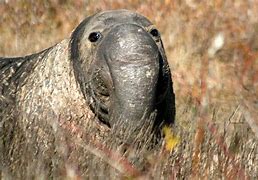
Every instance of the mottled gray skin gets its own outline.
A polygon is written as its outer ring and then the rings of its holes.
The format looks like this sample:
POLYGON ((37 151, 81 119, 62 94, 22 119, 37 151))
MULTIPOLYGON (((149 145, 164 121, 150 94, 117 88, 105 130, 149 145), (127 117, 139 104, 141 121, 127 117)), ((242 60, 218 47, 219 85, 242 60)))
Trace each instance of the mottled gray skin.
POLYGON ((102 140, 112 135, 124 142, 132 144, 142 137, 159 133, 162 124, 173 124, 175 115, 175 102, 170 71, 160 36, 150 21, 141 15, 125 10, 102 12, 88 17, 75 29, 70 38, 52 47, 34 55, 16 58, 0 58, 0 137, 1 167, 5 174, 12 174, 17 177, 27 177, 34 178, 33 174, 49 172, 46 176, 60 175, 60 171, 55 170, 68 162, 72 164, 79 163, 78 168, 85 172, 86 165, 80 165, 86 161, 85 149, 77 146, 74 137, 87 141, 88 134, 96 139, 102 140), (89 36, 94 32, 101 36, 96 40, 90 40, 89 36), (32 174, 29 168, 34 169, 32 174), (147 129, 151 129, 148 135, 147 129))

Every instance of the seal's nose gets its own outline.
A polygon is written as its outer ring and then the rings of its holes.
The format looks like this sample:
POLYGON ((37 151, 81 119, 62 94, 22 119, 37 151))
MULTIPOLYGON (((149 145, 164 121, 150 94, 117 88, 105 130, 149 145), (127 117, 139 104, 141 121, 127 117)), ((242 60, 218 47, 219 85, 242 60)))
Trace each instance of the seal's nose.
POLYGON ((156 58, 157 55, 158 57, 158 48, 155 42, 151 36, 146 30, 141 27, 137 25, 131 24, 120 24, 111 30, 108 34, 105 40, 109 44, 108 51, 110 58, 111 61, 120 61, 127 62, 140 61, 144 61, 151 58, 156 58))
POLYGON ((113 87, 111 91, 111 97, 110 124, 111 126, 120 121, 122 121, 125 126, 129 126, 131 124, 138 124, 139 128, 144 123, 144 120, 148 118, 155 108, 155 104, 159 71, 159 49, 151 35, 143 28, 134 24, 121 24, 112 28, 103 40, 101 45, 105 47, 105 48, 100 49, 104 51, 106 61, 108 65, 112 79, 113 87))

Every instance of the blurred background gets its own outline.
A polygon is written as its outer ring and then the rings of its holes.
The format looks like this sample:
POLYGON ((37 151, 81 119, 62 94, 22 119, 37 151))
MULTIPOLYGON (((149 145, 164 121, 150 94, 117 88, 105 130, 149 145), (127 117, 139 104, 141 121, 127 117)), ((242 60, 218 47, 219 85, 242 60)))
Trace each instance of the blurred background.
MULTIPOLYGON (((224 140, 227 148, 234 153, 245 150, 243 143, 253 138, 258 138, 258 13, 258 0, 209 0, 205 1, 197 0, 80 0, 73 1, 65 0, 46 0, 42 1, 26 0, 0 0, 0 56, 22 56, 40 51, 59 42, 64 38, 68 38, 75 27, 87 16, 100 11, 114 9, 129 9, 140 13, 147 17, 157 26, 160 31, 172 72, 176 96, 177 112, 177 124, 187 131, 193 132, 193 142, 197 147, 203 140, 197 138, 203 136, 204 124, 212 123, 216 125, 219 134, 229 134, 224 140)), ((254 152, 258 152, 256 143, 255 148, 254 152)), ((258 161, 255 154, 253 159, 258 161)))
POLYGON ((214 101, 227 104, 231 101, 238 101, 239 96, 237 95, 241 90, 240 83, 247 92, 252 99, 255 94, 257 106, 258 89, 257 82, 258 76, 257 72, 258 68, 257 58, 258 46, 258 2, 241 0, 236 1, 232 0, 225 1, 221 0, 200 1, 198 0, 160 0, 156 1, 150 0, 79 0, 75 1, 63 0, 47 0, 43 1, 23 0, 0 0, 0 56, 21 56, 34 53, 57 43, 63 39, 69 37, 73 29, 86 17, 92 14, 100 11, 121 8, 136 11, 148 17, 159 29, 162 35, 168 58, 172 69, 178 100, 183 96, 189 95, 194 103, 201 103, 200 94, 205 93, 209 101, 214 101), (202 93, 202 85, 209 90, 202 93), (206 78, 206 82, 202 84, 202 78, 206 78))

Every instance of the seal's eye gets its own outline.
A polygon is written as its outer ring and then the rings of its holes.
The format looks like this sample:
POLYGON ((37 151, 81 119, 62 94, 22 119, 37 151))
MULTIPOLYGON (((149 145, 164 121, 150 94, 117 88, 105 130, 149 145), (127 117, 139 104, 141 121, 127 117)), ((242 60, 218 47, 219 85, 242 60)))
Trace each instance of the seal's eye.
POLYGON ((88 38, 90 42, 97 42, 101 37, 102 36, 100 32, 94 32, 90 33, 90 34, 88 38))
POLYGON ((159 37, 159 31, 156 29, 152 29, 150 32, 150 34, 154 37, 159 37))

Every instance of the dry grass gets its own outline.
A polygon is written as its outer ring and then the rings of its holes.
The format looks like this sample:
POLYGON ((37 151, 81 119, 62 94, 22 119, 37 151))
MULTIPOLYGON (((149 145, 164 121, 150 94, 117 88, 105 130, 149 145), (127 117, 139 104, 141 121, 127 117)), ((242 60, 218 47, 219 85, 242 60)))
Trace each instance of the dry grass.
MULTIPOLYGON (((86 16, 99 11, 109 9, 125 8, 137 11, 151 19, 160 29, 172 71, 176 95, 177 111, 176 125, 173 130, 180 139, 179 144, 170 151, 165 148, 151 154, 146 155, 147 163, 146 168, 134 167, 126 160, 120 160, 114 165, 105 161, 119 171, 121 176, 159 179, 163 177, 174 179, 258 179, 258 149, 257 145, 258 133, 258 11, 258 2, 241 0, 233 1, 212 0, 203 2, 196 0, 161 0, 157 1, 149 0, 142 1, 138 0, 99 0, 95 1, 87 0, 70 1, 56 0, 39 1, 25 0, 11 1, 0 1, 0 56, 19 56, 36 52, 52 45, 69 36, 73 28, 86 16), (127 168, 131 170, 123 170, 127 168)), ((99 156, 104 157, 107 151, 102 150, 99 156)), ((72 173, 71 178, 79 178, 72 173)), ((114 174, 110 173, 110 178, 114 174)))

